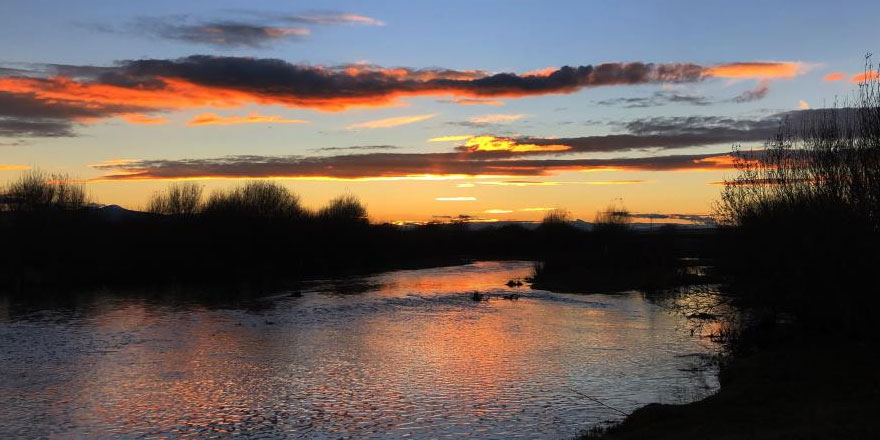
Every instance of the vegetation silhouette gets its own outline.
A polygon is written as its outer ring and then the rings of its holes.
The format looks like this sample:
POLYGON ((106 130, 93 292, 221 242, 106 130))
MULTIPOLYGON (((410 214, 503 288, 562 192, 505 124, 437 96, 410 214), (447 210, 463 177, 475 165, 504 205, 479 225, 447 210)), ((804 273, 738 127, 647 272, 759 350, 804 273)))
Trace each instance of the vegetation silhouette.
POLYGON ((716 266, 726 287, 712 302, 733 307, 722 331, 728 355, 721 359, 720 392, 706 399, 686 405, 649 405, 632 413, 622 423, 585 432, 579 439, 823 438, 828 439, 876 438, 875 407, 880 394, 878 335, 874 327, 878 317, 880 278, 875 271, 880 258, 880 81, 867 56, 864 79, 854 97, 843 106, 804 113, 802 119, 784 121, 777 134, 759 151, 735 150, 738 175, 726 181, 715 213, 721 226, 716 266))
POLYGON ((38 170, 27 172, 0 192, 0 232, 7 252, 0 254, 0 290, 25 293, 43 291, 58 295, 75 286, 153 285, 175 283, 238 285, 259 289, 305 278, 348 275, 383 270, 457 263, 476 258, 532 258, 539 244, 534 232, 515 225, 476 231, 461 225, 434 224, 409 228, 370 223, 366 206, 350 193, 338 197, 314 212, 303 207, 298 196, 276 182, 252 181, 204 197, 202 187, 194 182, 174 183, 152 196, 143 212, 90 203, 83 184, 65 175, 49 175, 38 170))
POLYGON ((12 211, 29 213, 49 211, 62 211, 81 210, 89 203, 84 184, 76 181, 66 174, 60 173, 49 174, 39 169, 26 171, 17 181, 10 184, 0 196, 1 205, 12 211))
MULTIPOLYGON (((761 152, 737 152, 738 175, 727 181, 715 211, 724 231, 724 257, 720 265, 744 306, 762 310, 771 321, 783 314, 791 314, 800 325, 816 334, 845 334, 859 338, 876 334, 872 326, 878 317, 880 279, 876 271, 880 256, 880 80, 866 74, 866 78, 848 105, 810 112, 798 122, 786 121, 761 152)), ((866 62, 866 73, 874 69, 866 62)))
POLYGON ((177 183, 169 185, 165 191, 154 194, 149 201, 147 207, 146 211, 153 214, 157 214, 177 216, 192 216, 200 213, 204 207, 203 194, 203 187, 195 183, 189 182, 177 183))
POLYGON ((543 220, 538 230, 541 240, 546 246, 540 260, 536 265, 531 279, 535 288, 572 292, 588 293, 600 291, 607 292, 636 289, 655 290, 708 281, 688 270, 688 266, 700 263, 712 256, 713 230, 689 230, 666 227, 654 230, 638 231, 630 227, 632 215, 623 207, 613 203, 597 214, 591 231, 578 230, 572 226, 565 211, 557 210, 549 212, 543 220))

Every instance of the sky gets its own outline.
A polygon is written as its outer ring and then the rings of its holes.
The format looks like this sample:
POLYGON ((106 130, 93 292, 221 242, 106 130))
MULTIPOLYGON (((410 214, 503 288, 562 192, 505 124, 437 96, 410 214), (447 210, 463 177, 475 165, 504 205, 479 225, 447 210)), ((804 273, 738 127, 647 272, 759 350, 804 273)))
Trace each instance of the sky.
POLYGON ((768 1, 443 1, 153 1, 149 2, 6 0, 0 18, 0 186, 16 178, 28 167, 67 174, 86 182, 91 197, 101 203, 141 209, 151 195, 177 180, 196 180, 209 192, 242 183, 246 179, 274 179, 300 195, 307 206, 318 207, 339 194, 354 193, 366 203, 373 221, 422 221, 465 215, 484 220, 538 220, 548 209, 561 208, 586 221, 612 202, 648 219, 710 214, 724 179, 735 174, 729 154, 733 145, 758 149, 784 118, 794 119, 851 95, 877 36, 874 20, 880 13, 880 2, 768 1))

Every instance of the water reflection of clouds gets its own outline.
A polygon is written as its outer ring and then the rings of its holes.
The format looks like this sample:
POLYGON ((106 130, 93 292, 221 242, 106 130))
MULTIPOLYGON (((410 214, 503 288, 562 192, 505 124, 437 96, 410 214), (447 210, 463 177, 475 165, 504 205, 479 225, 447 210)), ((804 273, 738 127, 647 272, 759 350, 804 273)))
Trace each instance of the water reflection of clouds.
POLYGON ((397 272, 363 279, 364 291, 357 295, 326 295, 313 291, 295 299, 284 296, 271 299, 271 306, 252 309, 189 307, 160 307, 143 300, 110 301, 73 321, 0 323, 0 336, 15 330, 15 325, 30 325, 29 332, 20 331, 16 346, 0 346, 12 352, 2 362, 25 362, 24 346, 29 342, 37 352, 54 350, 45 340, 71 345, 31 372, 37 380, 12 382, 0 379, 21 402, 5 410, 0 434, 48 432, 50 423, 60 436, 171 435, 201 436, 227 432, 312 438, 336 438, 348 434, 393 438, 449 435, 453 437, 519 435, 535 438, 564 438, 588 425, 614 416, 580 397, 574 390, 593 395, 616 407, 629 409, 697 385, 679 370, 690 361, 674 356, 703 349, 680 329, 681 318, 665 312, 639 295, 593 296, 560 295, 521 288, 521 301, 470 302, 467 292, 474 290, 504 292, 506 280, 528 275, 530 263, 481 263, 469 266, 397 272), (33 411, 39 406, 51 416, 41 420, 33 411), (68 369, 67 375, 56 375, 58 369, 68 369))

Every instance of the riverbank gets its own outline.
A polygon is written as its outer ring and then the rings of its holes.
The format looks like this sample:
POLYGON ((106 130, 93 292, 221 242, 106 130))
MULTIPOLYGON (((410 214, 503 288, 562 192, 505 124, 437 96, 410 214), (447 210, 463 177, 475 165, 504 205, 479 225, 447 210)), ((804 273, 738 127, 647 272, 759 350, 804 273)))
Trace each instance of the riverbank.
POLYGON ((849 439, 876 438, 880 430, 876 420, 880 390, 880 351, 876 345, 827 341, 820 343, 781 345, 734 359, 722 368, 720 391, 706 399, 685 405, 651 404, 637 410, 616 426, 582 435, 578 440, 676 439, 849 439))

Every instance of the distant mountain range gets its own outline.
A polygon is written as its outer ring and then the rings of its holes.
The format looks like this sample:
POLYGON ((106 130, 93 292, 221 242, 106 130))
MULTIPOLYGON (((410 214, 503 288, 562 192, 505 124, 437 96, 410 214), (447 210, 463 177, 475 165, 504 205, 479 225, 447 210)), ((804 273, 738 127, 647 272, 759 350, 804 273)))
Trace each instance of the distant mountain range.
MULTIPOLYGON (((106 205, 92 204, 88 207, 93 209, 109 220, 117 221, 154 215, 145 212, 127 209, 118 205, 106 205)), ((668 227, 673 227, 685 229, 712 229, 716 225, 709 223, 691 223, 657 222, 649 223, 643 222, 629 224, 630 228, 637 231, 646 231, 668 227)), ((469 229, 476 230, 491 228, 499 228, 507 226, 519 226, 531 230, 536 229, 541 223, 537 221, 493 221, 489 222, 473 221, 464 221, 469 229)), ((594 229, 595 224, 581 219, 572 220, 571 225, 580 230, 589 231, 594 229)), ((422 225, 417 223, 396 224, 404 228, 412 228, 422 225)))
MULTIPOLYGON (((541 222, 535 221, 472 221, 463 223, 473 230, 480 230, 490 228, 499 228, 507 226, 517 226, 532 230, 540 226, 541 222)), ((675 227, 685 229, 710 229, 716 226, 713 224, 709 224, 661 222, 655 222, 651 223, 630 223, 630 228, 637 231, 645 231, 663 228, 664 227, 675 227)), ((577 219, 571 222, 571 225, 578 229, 586 231, 593 231, 595 224, 581 219, 577 219)), ((398 224, 398 226, 406 228, 411 228, 423 225, 420 223, 409 223, 407 224, 398 224)))

